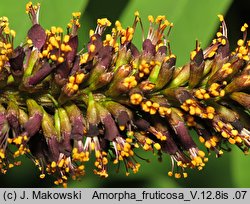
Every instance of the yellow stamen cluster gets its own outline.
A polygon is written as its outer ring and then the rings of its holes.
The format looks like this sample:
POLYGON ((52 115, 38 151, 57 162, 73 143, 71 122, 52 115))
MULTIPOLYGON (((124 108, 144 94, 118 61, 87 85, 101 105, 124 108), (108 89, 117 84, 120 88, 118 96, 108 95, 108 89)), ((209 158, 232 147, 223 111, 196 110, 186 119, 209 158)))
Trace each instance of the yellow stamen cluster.
POLYGON ((79 85, 83 82, 85 75, 84 73, 76 73, 74 77, 73 75, 69 77, 68 82, 66 85, 66 89, 67 93, 72 94, 77 92, 79 88, 79 85))
MULTIPOLYGON (((116 41, 115 36, 116 38, 115 34, 111 35, 112 34, 107 34, 105 40, 103 42, 103 46, 109 46, 113 47, 115 52, 118 52, 119 50, 119 45, 116 41)), ((114 33, 114 30, 111 32, 114 33)))
POLYGON ((239 39, 237 43, 238 46, 235 51, 236 52, 239 59, 242 59, 246 61, 249 61, 249 54, 248 56, 249 50, 249 40, 246 44, 242 39, 239 39))
MULTIPOLYGON (((56 181, 54 181, 54 184, 58 185, 62 185, 63 187, 67 187, 68 176, 70 172, 73 180, 80 176, 83 176, 85 173, 84 169, 85 169, 83 165, 77 166, 73 166, 69 157, 62 156, 62 158, 57 161, 53 161, 49 164, 47 165, 46 170, 48 174, 55 174, 59 169, 60 175, 56 181)), ((43 173, 39 176, 42 176, 43 178, 43 173)))
POLYGON ((17 145, 18 146, 18 150, 14 152, 14 157, 20 157, 18 156, 23 155, 30 152, 30 151, 26 144, 24 144, 28 141, 28 137, 25 135, 23 136, 19 136, 12 139, 10 138, 8 138, 8 143, 17 145))
POLYGON ((94 164, 96 166, 98 170, 94 170, 94 173, 102 177, 107 178, 108 176, 108 174, 106 169, 107 163, 108 165, 107 153, 103 151, 101 153, 100 150, 96 150, 95 153, 96 160, 94 164))
POLYGON ((124 44, 132 41, 134 33, 134 29, 130 27, 126 28, 128 29, 123 29, 120 31, 121 39, 120 37, 121 41, 121 44, 124 44))
POLYGON ((116 158, 113 162, 114 164, 118 164, 119 162, 123 161, 126 167, 126 175, 128 176, 129 174, 128 169, 132 169, 133 172, 136 173, 138 172, 140 165, 139 163, 135 163, 134 160, 134 158, 132 161, 131 157, 133 158, 134 154, 131 144, 122 138, 120 137, 118 137, 113 143, 115 150, 116 154, 116 158))
POLYGON ((245 32, 247 30, 248 26, 247 22, 246 24, 245 22, 244 24, 241 28, 241 32, 245 32))
POLYGON ((227 77, 231 74, 232 74, 233 70, 232 64, 230 63, 227 63, 223 64, 222 68, 215 74, 219 74, 222 78, 226 78, 227 77))
POLYGON ((117 151, 116 154, 116 158, 113 163, 115 164, 119 162, 117 161, 121 161, 124 160, 124 159, 129 157, 134 156, 134 153, 132 149, 131 150, 131 146, 128 142, 124 142, 123 144, 115 142, 113 142, 114 146, 115 146, 117 151))
POLYGON ((191 161, 191 165, 194 167, 198 168, 198 170, 202 170, 205 165, 205 163, 209 160, 207 159, 209 158, 205 157, 205 153, 203 151, 199 150, 195 149, 197 148, 192 148, 190 149, 189 149, 191 161))
POLYGON ((111 26, 111 22, 106 18, 101 18, 103 19, 99 19, 98 18, 97 23, 100 27, 104 27, 102 26, 107 27, 111 26))
POLYGON ((88 60, 89 56, 89 53, 85 53, 81 55, 80 56, 80 61, 79 65, 85 64, 88 60))
MULTIPOLYGON (((212 83, 208 90, 210 96, 217 97, 219 96, 222 97, 225 95, 225 90, 221 88, 223 86, 217 83, 213 83, 213 85, 212 83)), ((226 85, 226 81, 225 84, 223 81, 223 85, 226 85)))
POLYGON ((89 157, 90 155, 88 151, 83 152, 85 151, 83 151, 79 152, 77 148, 73 148, 72 153, 72 157, 73 161, 75 161, 84 162, 89 161, 89 157))
POLYGON ((187 99, 181 106, 182 109, 188 112, 189 112, 190 115, 196 115, 202 118, 214 119, 215 109, 213 107, 209 106, 208 106, 205 108, 201 107, 199 103, 196 100, 192 99, 187 99))
POLYGON ((172 111, 171 108, 166 107, 162 106, 160 106, 158 110, 158 111, 161 117, 162 115, 162 117, 170 115, 172 111))
POLYGON ((26 5, 26 13, 29 14, 36 13, 40 7, 40 3, 38 3, 35 5, 34 6, 32 2, 28 2, 26 5))
POLYGON ((154 127, 150 126, 151 127, 147 130, 152 134, 159 140, 163 141, 167 140, 167 136, 165 135, 161 132, 156 130, 154 127))
POLYGON ((206 89, 201 88, 197 90, 196 90, 194 94, 195 97, 201 100, 206 100, 210 98, 210 96, 208 92, 207 93, 206 89))
POLYGON ((133 93, 132 95, 131 93, 130 99, 130 103, 134 105, 138 105, 142 102, 143 98, 143 96, 139 93, 133 93))
POLYGON ((141 77, 141 78, 150 74, 151 69, 152 70, 154 63, 153 61, 149 62, 147 62, 147 61, 143 59, 144 60, 141 60, 139 67, 139 77, 141 77))
POLYGON ((72 29, 80 28, 80 24, 79 19, 80 21, 81 12, 73 12, 72 15, 73 18, 70 20, 70 23, 68 23, 67 28, 70 29, 73 27, 77 27, 72 29))
POLYGON ((156 150, 160 150, 161 148, 160 144, 155 142, 151 139, 146 136, 145 132, 141 132, 140 134, 136 134, 135 136, 138 141, 141 146, 142 144, 143 149, 146 151, 153 151, 155 147, 156 150))
POLYGON ((244 137, 242 137, 238 131, 229 123, 226 123, 220 120, 216 122, 214 122, 214 126, 216 130, 216 131, 220 133, 222 137, 227 139, 229 143, 233 144, 237 143, 238 144, 242 144, 243 142, 244 137))
POLYGON ((0 173, 5 174, 6 174, 7 170, 8 169, 13 168, 15 166, 19 166, 21 165, 21 161, 16 161, 12 163, 6 158, 6 154, 5 149, 1 148, 0 149, 0 173))
POLYGON ((68 43, 70 39, 70 36, 68 35, 64 35, 63 37, 63 29, 60 27, 56 27, 52 26, 51 29, 46 31, 47 39, 44 47, 42 52, 39 54, 40 58, 46 58, 50 59, 55 62, 60 63, 64 62, 65 58, 65 55, 72 50, 72 49, 68 43), (55 51, 56 49, 56 53, 55 51))
POLYGON ((141 90, 148 92, 149 91, 153 90, 155 88, 155 84, 147 81, 144 83, 142 82, 140 85, 141 90))
POLYGON ((147 100, 147 101, 140 102, 142 103, 140 104, 143 111, 148 112, 152 115, 156 114, 160 106, 158 103, 150 101, 151 100, 147 100))
POLYGON ((7 17, 3 16, 4 17, 0 17, 0 38, 0 72, 2 68, 9 59, 10 56, 13 51, 13 41, 15 37, 16 33, 15 31, 10 29, 9 26, 9 21, 7 17))
POLYGON ((137 80, 136 82, 135 76, 129 76, 125 78, 122 83, 124 87, 125 87, 130 90, 132 88, 136 86, 137 84, 137 80))

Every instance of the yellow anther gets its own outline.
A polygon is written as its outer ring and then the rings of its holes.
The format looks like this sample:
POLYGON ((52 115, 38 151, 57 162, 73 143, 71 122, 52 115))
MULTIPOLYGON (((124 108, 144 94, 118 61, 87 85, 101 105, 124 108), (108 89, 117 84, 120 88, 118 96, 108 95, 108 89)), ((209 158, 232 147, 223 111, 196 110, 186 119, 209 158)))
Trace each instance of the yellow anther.
POLYGON ((70 36, 69 35, 65 35, 63 39, 64 44, 65 43, 68 43, 70 38, 70 36))
POLYGON ((61 168, 62 168, 65 162, 65 160, 63 159, 61 159, 58 164, 58 167, 61 168))
POLYGON ((199 150, 198 153, 199 156, 203 158, 205 155, 205 153, 203 151, 199 150))
POLYGON ((180 177, 181 179, 181 174, 179 173, 175 173, 175 178, 179 179, 180 177))
POLYGON ((74 12, 73 11, 72 16, 76 18, 80 18, 81 14, 81 12, 74 12))
POLYGON ((190 54, 190 59, 193 60, 197 53, 196 51, 192 51, 190 54))
POLYGON ((81 84, 85 76, 84 73, 79 73, 81 74, 77 74, 76 77, 75 81, 77 84, 81 84))
POLYGON ((147 144, 151 145, 153 142, 151 139, 147 138, 146 141, 147 144))
POLYGON ((64 58, 60 56, 57 60, 59 62, 57 63, 61 63, 64 62, 64 58))
POLYGON ((225 132, 224 131, 220 134, 225 138, 228 138, 230 136, 225 132))
POLYGON ((27 42, 27 44, 32 45, 32 43, 33 43, 31 39, 28 39, 27 42))
POLYGON ((103 19, 98 19, 97 22, 98 25, 101 26, 109 26, 107 27, 111 26, 111 22, 106 18, 101 18, 103 19))
POLYGON ((89 51, 92 52, 94 52, 96 48, 97 47, 93 44, 92 43, 89 47, 89 51))
POLYGON ((91 150, 94 150, 95 148, 95 143, 93 142, 91 142, 91 150))
POLYGON ((133 94, 130 96, 130 102, 134 105, 139 105, 141 103, 142 99, 143 99, 141 94, 137 93, 133 94))
POLYGON ((120 125, 119 128, 122 132, 123 131, 125 130, 125 126, 124 125, 120 125))
POLYGON ((107 165, 108 163, 108 159, 105 157, 102 159, 103 165, 107 165))
POLYGON ((221 42, 222 45, 226 45, 226 40, 224 39, 222 39, 221 42))
POLYGON ((50 59, 54 61, 58 60, 57 59, 56 55, 50 55, 50 59))
POLYGON ((225 96, 225 90, 221 90, 219 94, 221 97, 225 96))
POLYGON ((95 31, 91 29, 89 32, 89 37, 93 36, 95 32, 93 32, 95 31))
POLYGON ((69 78, 69 82, 73 84, 75 83, 75 77, 74 76, 70 76, 69 78))
POLYGON ((55 161, 54 160, 51 164, 52 169, 53 168, 56 168, 57 165, 55 161))
POLYGON ((231 131, 232 135, 237 136, 238 135, 238 131, 237 130, 233 130, 231 131))
POLYGON ((214 118, 214 114, 212 113, 208 113, 207 116, 207 118, 212 120, 214 118))
POLYGON ((135 11, 134 14, 135 16, 139 16, 139 11, 135 11))
POLYGON ((146 142, 143 146, 143 149, 147 151, 148 149, 149 151, 150 147, 146 142))
POLYGON ((205 141, 205 139, 201 136, 199 136, 199 141, 202 143, 206 142, 205 141))
POLYGON ((72 88, 75 92, 76 91, 79 89, 79 86, 76 84, 74 84, 72 88))
POLYGON ((154 146, 156 150, 160 150, 161 148, 160 144, 159 143, 155 143, 154 146))
POLYGON ((220 32, 218 32, 216 33, 217 37, 220 37, 224 35, 220 32))
POLYGON ((151 15, 149 15, 148 18, 149 22, 152 23, 154 22, 154 17, 151 15))
POLYGON ((229 143, 234 144, 237 142, 232 138, 228 138, 229 143))
POLYGON ((171 171, 169 171, 168 174, 168 176, 172 177, 173 176, 173 172, 171 171))
POLYGON ((224 19, 223 15, 219 14, 218 16, 220 21, 222 21, 220 22, 224 21, 224 19))

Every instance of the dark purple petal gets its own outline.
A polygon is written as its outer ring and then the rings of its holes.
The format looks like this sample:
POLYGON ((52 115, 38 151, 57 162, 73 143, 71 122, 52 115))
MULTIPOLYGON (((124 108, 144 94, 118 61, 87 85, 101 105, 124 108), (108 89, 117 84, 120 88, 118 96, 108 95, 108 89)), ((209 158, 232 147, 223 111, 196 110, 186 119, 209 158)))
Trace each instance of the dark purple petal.
POLYGON ((32 40, 34 46, 40 50, 43 46, 46 40, 46 34, 44 30, 39 24, 36 24, 32 26, 28 32, 28 38, 32 40))
POLYGON ((118 137, 119 136, 120 136, 119 132, 114 120, 110 114, 107 114, 105 118, 104 116, 102 123, 103 122, 105 130, 103 131, 105 131, 104 135, 104 139, 108 140, 109 141, 114 141, 114 139, 118 137))
POLYGON ((130 42, 129 46, 128 46, 131 51, 132 55, 134 58, 138 58, 140 55, 140 53, 136 46, 131 42, 130 42))
POLYGON ((176 133, 176 135, 180 144, 184 149, 184 150, 188 150, 193 147, 196 147, 196 145, 193 140, 189 133, 187 128, 184 123, 185 122, 179 121, 179 123, 177 125, 173 127, 176 133))
POLYGON ((141 118, 136 120, 135 119, 134 123, 138 128, 144 131, 149 129, 150 127, 150 123, 145 120, 141 118))
POLYGON ((160 46, 157 51, 158 52, 162 54, 167 54, 167 46, 160 46))
POLYGON ((98 55, 99 60, 99 64, 105 67, 106 69, 109 66, 112 60, 112 54, 113 48, 110 46, 106 46, 104 47, 103 47, 99 50, 98 55))
POLYGON ((117 122, 119 126, 127 126, 129 124, 130 120, 130 118, 127 112, 125 111, 121 111, 118 116, 117 118, 117 122))
POLYGON ((50 138, 47 138, 47 142, 49 151, 50 152, 52 161, 58 161, 58 160, 60 153, 60 145, 55 136, 51 136, 50 138))
POLYGON ((71 140, 71 133, 69 132, 63 131, 65 132, 60 133, 62 134, 62 138, 63 138, 60 144, 62 145, 59 146, 60 150, 61 153, 65 154, 66 157, 69 157, 71 154, 72 149, 71 140))
POLYGON ((221 36, 221 38, 226 40, 226 44, 225 45, 221 45, 218 47, 217 54, 220 54, 222 59, 223 59, 229 56, 230 52, 229 42, 227 38, 223 36, 222 38, 221 36))
POLYGON ((13 114, 12 112, 8 112, 7 117, 8 122, 13 131, 14 131, 16 137, 17 136, 20 134, 20 126, 17 115, 13 114))
POLYGON ((155 51, 156 53, 155 49, 155 45, 152 44, 151 40, 147 39, 145 41, 144 39, 143 46, 143 51, 146 53, 150 53, 151 55, 155 55, 155 51))
POLYGON ((204 60, 203 50, 201 49, 200 49, 195 56, 193 60, 196 64, 196 66, 200 66, 201 64, 204 60))
POLYGON ((97 124, 94 124, 90 123, 88 127, 87 134, 88 137, 91 137, 99 135, 99 130, 97 124))
POLYGON ((83 120, 84 120, 82 116, 78 117, 80 116, 73 118, 69 119, 73 122, 71 122, 72 126, 71 139, 80 140, 83 138, 84 127, 83 120))
POLYGON ((167 153, 171 155, 174 155, 179 149, 177 145, 171 136, 169 135, 165 141, 161 142, 161 147, 162 151, 167 153))
POLYGON ((48 62, 45 62, 41 68, 35 73, 31 76, 29 77, 27 82, 29 86, 30 85, 33 86, 38 84, 39 83, 44 79, 51 73, 53 69, 48 62))
POLYGON ((50 160, 49 159, 49 153, 48 146, 43 135, 41 134, 36 134, 28 141, 28 145, 31 152, 36 158, 45 160, 46 161, 50 160))
POLYGON ((40 129, 42 120, 42 116, 41 113, 37 112, 36 113, 32 115, 29 119, 24 125, 25 132, 26 132, 28 137, 31 137, 35 135, 40 129))
POLYGON ((71 70, 70 75, 73 75, 80 70, 80 64, 79 66, 80 61, 80 57, 81 56, 77 55, 76 56, 73 67, 71 70))
POLYGON ((9 58, 9 62, 11 66, 11 70, 12 74, 16 76, 24 74, 23 73, 23 64, 25 56, 25 53, 22 47, 18 46, 13 52, 13 53, 10 59, 9 58))

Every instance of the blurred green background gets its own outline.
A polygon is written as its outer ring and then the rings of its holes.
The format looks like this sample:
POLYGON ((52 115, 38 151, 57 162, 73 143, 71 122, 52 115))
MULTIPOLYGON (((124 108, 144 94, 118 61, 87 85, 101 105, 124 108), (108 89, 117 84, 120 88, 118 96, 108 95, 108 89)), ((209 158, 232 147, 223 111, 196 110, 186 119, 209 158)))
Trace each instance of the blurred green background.
MULTIPOLYGON (((114 23, 118 18, 124 27, 132 25, 134 17, 134 12, 138 10, 143 21, 145 32, 148 28, 147 15, 166 15, 169 21, 174 22, 174 28, 171 33, 170 38, 171 46, 173 53, 177 55, 177 64, 181 65, 188 61, 190 51, 194 49, 196 38, 201 42, 202 47, 206 47, 212 39, 219 26, 219 22, 217 14, 224 14, 227 25, 232 49, 236 43, 237 38, 241 37, 240 27, 245 22, 249 23, 249 17, 250 1, 244 0, 239 1, 227 0, 134 0, 126 1, 122 0, 42 0, 33 2, 41 2, 40 22, 44 28, 49 28, 53 25, 65 28, 71 17, 71 13, 75 11, 81 11, 82 15, 81 20, 81 28, 79 32, 81 47, 84 47, 88 41, 88 30, 95 27, 97 18, 106 17, 114 23)), ((156 156, 149 153, 142 155, 152 161, 148 163, 141 161, 142 165, 140 171, 127 177, 122 170, 117 174, 115 169, 109 168, 110 173, 108 179, 102 179, 92 174, 93 165, 91 161, 86 166, 87 175, 79 181, 69 183, 69 187, 250 187, 250 177, 249 173, 250 163, 250 157, 243 155, 239 149, 233 148, 230 153, 226 153, 220 158, 216 159, 214 154, 210 155, 209 160, 204 170, 200 171, 190 171, 188 179, 183 179, 177 180, 166 175, 172 166, 168 157, 164 157, 163 162, 159 163, 156 156)), ((23 157, 23 165, 19 167, 12 169, 5 175, 0 175, 0 187, 53 187, 52 179, 48 177, 43 180, 39 180, 39 172, 29 160, 23 157)), ((27 32, 31 24, 25 12, 25 6, 28 1, 24 0, 11 0, 5 1, 1 0, 0 15, 9 17, 10 23, 10 27, 17 32, 15 43, 16 46, 24 40, 27 32)), ((140 29, 136 29, 135 44, 140 48, 141 42, 141 34, 140 29)))

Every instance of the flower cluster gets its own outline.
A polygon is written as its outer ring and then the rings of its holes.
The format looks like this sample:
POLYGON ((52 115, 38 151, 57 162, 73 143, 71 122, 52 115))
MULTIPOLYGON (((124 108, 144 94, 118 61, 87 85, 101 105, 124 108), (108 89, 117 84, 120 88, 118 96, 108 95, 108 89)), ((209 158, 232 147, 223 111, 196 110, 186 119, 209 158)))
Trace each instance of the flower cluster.
POLYGON ((139 150, 150 151, 161 157, 165 154, 171 157, 171 165, 168 175, 176 178, 187 177, 187 169, 195 169, 202 170, 208 160, 208 156, 212 151, 218 158, 225 151, 229 151, 231 145, 236 145, 247 155, 250 145, 250 120, 249 116, 250 100, 250 60, 249 41, 247 41, 247 24, 242 25, 243 38, 238 40, 236 49, 230 52, 226 26, 223 16, 219 15, 221 25, 216 37, 206 49, 202 49, 198 41, 190 56, 190 61, 182 67, 176 67, 176 57, 171 51, 168 36, 173 25, 163 16, 148 16, 150 26, 147 35, 143 37, 142 50, 138 49, 133 43, 134 32, 138 24, 143 28, 139 13, 135 11, 135 19, 132 27, 123 28, 120 22, 116 21, 111 33, 104 35, 106 28, 112 25, 107 18, 98 19, 96 29, 89 32, 89 40, 86 48, 78 52, 78 33, 80 12, 73 13, 65 33, 61 27, 53 27, 46 31, 39 23, 40 4, 34 5, 30 1, 26 6, 26 11, 33 23, 27 34, 26 42, 14 49, 13 42, 16 33, 10 29, 7 17, 0 17, 0 170, 3 174, 10 168, 21 163, 16 159, 21 155, 27 155, 41 171, 40 178, 50 175, 55 176, 55 184, 66 186, 69 177, 75 179, 85 174, 84 166, 94 156, 94 173, 102 177, 107 177, 109 165, 124 165, 126 174, 139 172, 141 158, 138 154, 139 150), (206 153, 197 146, 196 136, 208 151, 206 153))

